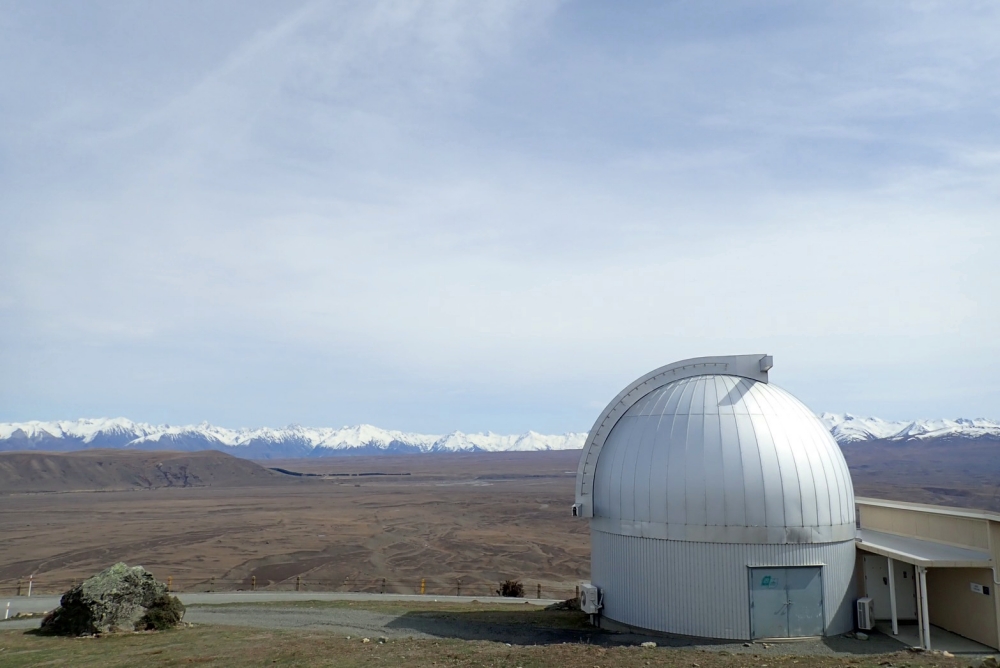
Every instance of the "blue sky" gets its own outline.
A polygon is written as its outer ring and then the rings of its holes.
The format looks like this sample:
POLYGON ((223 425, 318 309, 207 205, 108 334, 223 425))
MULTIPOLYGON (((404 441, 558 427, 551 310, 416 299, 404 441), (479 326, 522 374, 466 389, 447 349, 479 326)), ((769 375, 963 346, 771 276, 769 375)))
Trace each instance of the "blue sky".
POLYGON ((772 379, 816 409, 891 418, 1000 416, 1000 6, 986 2, 839 3, 759 2, 530 2, 517 3, 1 2, 0 11, 0 421, 118 416, 151 422, 212 422, 226 426, 375 424, 409 431, 586 431, 602 407, 629 381, 666 362, 701 355, 767 352, 776 356, 772 379))

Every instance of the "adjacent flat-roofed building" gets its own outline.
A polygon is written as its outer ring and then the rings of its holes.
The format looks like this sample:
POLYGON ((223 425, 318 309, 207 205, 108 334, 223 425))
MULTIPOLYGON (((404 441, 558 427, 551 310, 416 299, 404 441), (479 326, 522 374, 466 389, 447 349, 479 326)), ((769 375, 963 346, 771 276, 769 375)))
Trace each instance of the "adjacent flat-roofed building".
POLYGON ((859 582, 858 595, 872 598, 875 619, 889 623, 881 627, 910 644, 932 649, 935 635, 943 630, 1000 650, 1000 578, 996 569, 1000 561, 1000 513, 864 498, 857 501, 859 517, 857 574, 859 582))
POLYGON ((816 416, 792 395, 768 383, 769 355, 694 358, 659 368, 628 385, 601 413, 586 441, 578 473, 574 513, 590 519, 592 551, 591 580, 600 590, 601 619, 631 627, 685 635, 734 639, 815 636, 848 632, 853 626, 855 547, 855 504, 850 476, 839 446, 816 416))

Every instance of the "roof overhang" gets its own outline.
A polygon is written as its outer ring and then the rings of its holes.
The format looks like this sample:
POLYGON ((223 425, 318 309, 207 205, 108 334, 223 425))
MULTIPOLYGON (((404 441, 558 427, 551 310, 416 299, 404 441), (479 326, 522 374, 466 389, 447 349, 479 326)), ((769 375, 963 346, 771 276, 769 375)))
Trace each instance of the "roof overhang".
POLYGON ((855 497, 856 504, 863 506, 874 506, 894 509, 909 510, 940 515, 944 515, 971 519, 986 520, 1000 523, 1000 513, 978 509, 953 507, 920 503, 898 501, 868 497, 855 497))
POLYGON ((648 394, 674 381, 690 377, 715 374, 737 376, 764 383, 768 383, 768 373, 773 363, 772 357, 764 354, 690 358, 661 367, 639 378, 623 390, 602 412, 589 433, 584 445, 577 476, 574 514, 583 517, 593 517, 593 485, 597 462, 607 437, 620 418, 637 402, 648 394))
POLYGON ((862 550, 926 568, 936 567, 973 568, 992 568, 994 565, 990 554, 972 549, 910 537, 864 529, 858 529, 856 541, 857 547, 862 550))

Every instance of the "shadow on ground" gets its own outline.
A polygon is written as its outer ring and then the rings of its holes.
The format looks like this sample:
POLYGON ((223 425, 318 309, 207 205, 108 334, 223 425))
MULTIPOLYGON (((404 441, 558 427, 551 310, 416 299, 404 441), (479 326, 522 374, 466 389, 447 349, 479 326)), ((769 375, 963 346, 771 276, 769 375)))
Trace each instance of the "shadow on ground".
POLYGON ((541 645, 579 642, 604 645, 623 643, 614 641, 616 635, 588 625, 585 616, 578 613, 537 611, 525 612, 520 611, 507 613, 493 610, 463 612, 415 611, 407 612, 387 623, 386 628, 402 632, 413 632, 437 637, 467 640, 484 640, 523 645, 541 645))
POLYGON ((719 640, 669 634, 656 634, 614 631, 596 628, 588 623, 586 615, 577 612, 525 611, 502 612, 492 611, 447 612, 429 611, 411 611, 403 614, 386 624, 386 628, 403 633, 409 632, 444 638, 501 642, 523 645, 543 645, 565 643, 584 643, 605 646, 636 645, 649 641, 654 642, 660 647, 686 648, 760 654, 786 655, 839 654, 871 655, 897 652, 904 648, 900 643, 875 631, 864 641, 845 636, 764 643, 745 643, 741 641, 719 640))

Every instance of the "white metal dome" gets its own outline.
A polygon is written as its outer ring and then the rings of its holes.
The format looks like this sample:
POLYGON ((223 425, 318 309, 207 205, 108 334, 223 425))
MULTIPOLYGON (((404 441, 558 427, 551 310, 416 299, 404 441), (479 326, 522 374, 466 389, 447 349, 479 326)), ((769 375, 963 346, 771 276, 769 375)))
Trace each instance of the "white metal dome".
POLYGON ((773 385, 727 375, 704 375, 675 381, 644 396, 619 419, 607 438, 595 475, 594 517, 607 520, 603 529, 621 533, 679 540, 752 543, 827 542, 854 537, 854 502, 848 470, 837 445, 820 421, 794 397, 773 385))
POLYGON ((852 597, 855 560, 854 498, 849 472, 838 446, 817 417, 792 396, 767 382, 773 359, 763 354, 688 359, 656 369, 627 386, 601 413, 586 439, 578 472, 574 515, 590 518, 591 584, 599 589, 600 619, 630 627, 687 635, 734 639, 828 635, 846 632, 852 627, 852 597))
POLYGON ((611 533, 662 539, 730 543, 822 543, 855 538, 853 489, 846 463, 836 442, 810 410, 788 393, 768 383, 765 370, 738 373, 732 358, 705 358, 672 373, 682 377, 671 381, 669 373, 628 396, 611 403, 587 440, 591 450, 597 444, 600 457, 584 455, 578 487, 578 501, 584 501, 594 529, 611 533), (723 369, 718 360, 730 361, 723 369))

